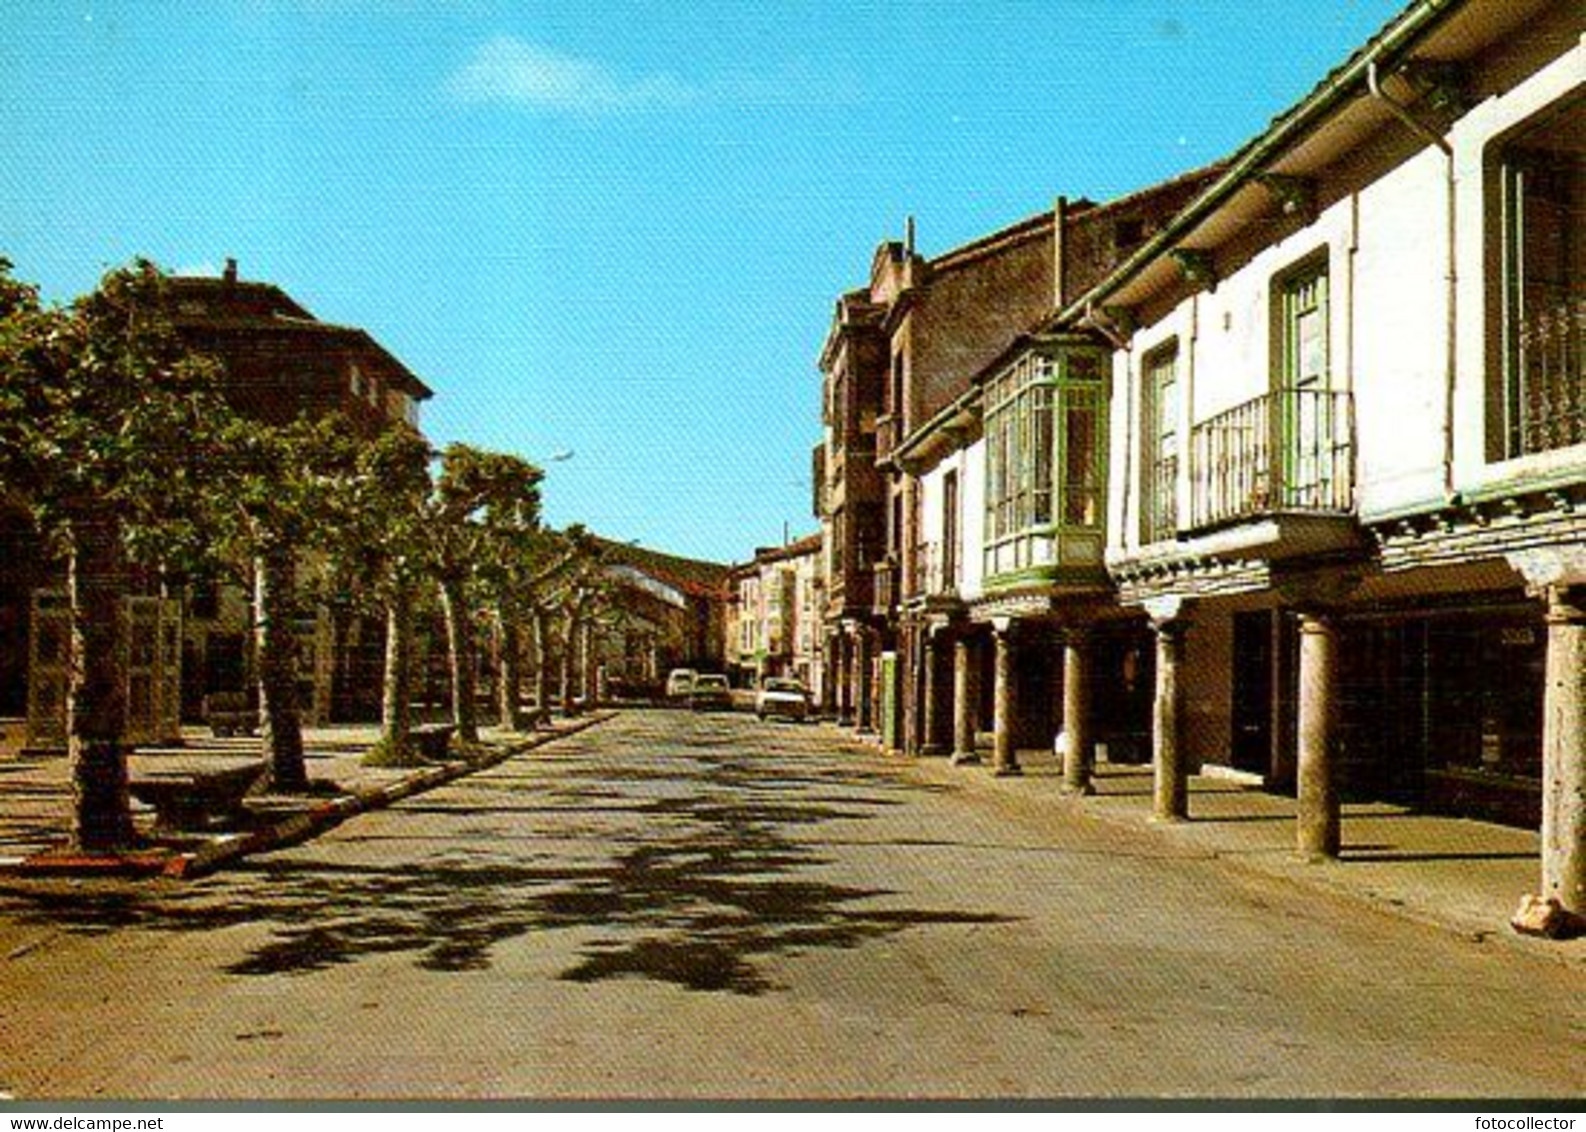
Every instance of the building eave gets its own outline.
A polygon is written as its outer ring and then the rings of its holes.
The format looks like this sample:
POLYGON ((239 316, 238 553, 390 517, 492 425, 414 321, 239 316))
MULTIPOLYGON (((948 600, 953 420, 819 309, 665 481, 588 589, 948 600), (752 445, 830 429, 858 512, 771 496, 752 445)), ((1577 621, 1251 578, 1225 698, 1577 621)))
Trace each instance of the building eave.
POLYGON ((1417 0, 1349 57, 1301 101, 1276 118, 1269 127, 1234 154, 1221 175, 1111 273, 1056 314, 1050 325, 1077 325, 1087 313, 1117 300, 1122 292, 1176 248, 1193 238, 1201 227, 1261 174, 1277 171, 1273 166, 1347 106, 1369 95, 1366 86, 1370 68, 1397 63, 1469 0, 1417 0))

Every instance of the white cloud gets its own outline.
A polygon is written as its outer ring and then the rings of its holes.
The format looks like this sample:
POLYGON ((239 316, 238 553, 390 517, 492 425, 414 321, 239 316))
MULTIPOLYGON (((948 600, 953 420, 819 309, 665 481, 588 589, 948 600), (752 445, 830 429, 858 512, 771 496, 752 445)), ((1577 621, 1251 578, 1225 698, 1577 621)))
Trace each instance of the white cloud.
POLYGON ((625 80, 598 63, 569 56, 508 36, 500 36, 482 45, 465 66, 450 78, 447 89, 465 101, 497 102, 552 111, 593 114, 635 110, 676 108, 694 101, 699 94, 687 84, 666 73, 625 80))

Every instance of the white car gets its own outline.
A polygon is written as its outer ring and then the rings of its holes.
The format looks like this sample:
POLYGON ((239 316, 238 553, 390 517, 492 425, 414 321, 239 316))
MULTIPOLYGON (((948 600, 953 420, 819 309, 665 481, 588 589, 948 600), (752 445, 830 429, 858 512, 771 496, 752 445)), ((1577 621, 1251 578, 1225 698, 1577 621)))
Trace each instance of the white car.
POLYGON ((694 669, 679 668, 671 670, 667 677, 665 687, 665 696, 668 701, 686 700, 690 697, 698 674, 694 669))
POLYGON ((808 692, 798 680, 789 678, 768 678, 756 694, 755 709, 756 715, 762 720, 775 716, 798 720, 806 720, 810 711, 810 700, 808 692))

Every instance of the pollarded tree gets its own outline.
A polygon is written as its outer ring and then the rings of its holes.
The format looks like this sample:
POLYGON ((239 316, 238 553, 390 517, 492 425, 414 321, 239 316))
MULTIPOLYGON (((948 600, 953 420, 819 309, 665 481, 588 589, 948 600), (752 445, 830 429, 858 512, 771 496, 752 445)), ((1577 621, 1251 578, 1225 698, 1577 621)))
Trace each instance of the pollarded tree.
POLYGON ((440 468, 428 506, 430 550, 447 630, 453 718, 461 742, 478 742, 475 666, 476 646, 473 615, 476 598, 489 598, 489 576, 514 557, 509 549, 531 536, 538 526, 540 469, 518 457, 453 443, 441 453, 440 468))
POLYGON ((337 493, 353 469, 355 451, 346 422, 333 415, 314 420, 304 418, 282 427, 234 418, 218 436, 217 476, 204 498, 204 514, 216 556, 252 584, 261 732, 275 790, 298 791, 308 789, 297 682, 297 643, 292 625, 301 608, 297 567, 302 556, 328 546, 335 527, 337 493))
POLYGON ((368 760, 377 764, 404 765, 419 761, 410 745, 413 672, 413 631, 416 607, 424 583, 431 579, 430 499, 433 486, 430 470, 432 451, 421 435, 398 428, 384 433, 358 450, 352 475, 341 482, 333 502, 331 569, 349 589, 385 613, 386 643, 382 698, 382 736, 368 760))
POLYGON ((125 626, 121 611, 138 565, 161 565, 192 546, 196 530, 192 518, 212 447, 206 437, 227 412, 218 394, 214 364, 188 355, 168 319, 163 275, 145 260, 106 274, 97 289, 64 309, 42 306, 36 290, 12 278, 9 263, 0 259, 0 480, 9 498, 27 507, 47 548, 65 559, 70 625, 67 731, 72 798, 70 845, 80 851, 115 850, 133 842, 126 764, 125 626))
MULTIPOLYGON (((556 534, 535 525, 498 526, 478 573, 479 588, 489 612, 496 638, 497 674, 497 702, 501 727, 511 731, 522 731, 525 727, 521 712, 523 627, 533 625, 537 608, 548 602, 548 588, 570 559, 556 534)), ((537 702, 537 709, 543 709, 543 702, 537 702)))
MULTIPOLYGON (((561 708, 564 715, 577 714, 575 664, 579 653, 580 637, 596 612, 610 600, 612 586, 607 571, 606 551, 601 542, 581 528, 573 528, 565 535, 571 559, 561 578, 557 590, 557 611, 561 620, 560 660, 561 664, 561 708)), ((586 688, 586 700, 593 701, 594 688, 586 688)))

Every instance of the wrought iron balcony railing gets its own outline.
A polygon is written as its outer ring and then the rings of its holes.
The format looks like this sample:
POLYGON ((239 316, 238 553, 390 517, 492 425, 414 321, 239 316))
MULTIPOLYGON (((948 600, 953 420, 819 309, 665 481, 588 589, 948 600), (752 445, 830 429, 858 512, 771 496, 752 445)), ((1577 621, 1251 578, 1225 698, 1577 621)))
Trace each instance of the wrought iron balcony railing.
POLYGON ((1354 424, 1352 398, 1348 392, 1290 388, 1261 395, 1195 426, 1191 434, 1190 473, 1190 529, 1200 529, 1272 513, 1295 512, 1348 514, 1353 508, 1354 424))
POLYGON ((1520 380, 1514 390, 1512 455, 1526 455, 1586 443, 1586 299, 1563 297, 1526 313, 1518 328, 1515 364, 1520 380))
POLYGON ((1178 523, 1177 489, 1179 461, 1176 455, 1157 457, 1147 470, 1147 497, 1142 510, 1141 542, 1148 543, 1172 539, 1176 536, 1178 523))
POLYGON ((889 559, 873 563, 872 569, 873 573, 872 610, 877 615, 888 615, 895 611, 899 600, 900 579, 901 571, 897 563, 889 559))

